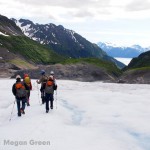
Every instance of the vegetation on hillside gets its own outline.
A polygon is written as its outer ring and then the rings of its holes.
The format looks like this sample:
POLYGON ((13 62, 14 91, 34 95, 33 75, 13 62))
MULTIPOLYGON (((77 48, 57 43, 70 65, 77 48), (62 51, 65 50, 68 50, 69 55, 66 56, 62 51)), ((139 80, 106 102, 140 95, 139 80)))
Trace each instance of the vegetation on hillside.
POLYGON ((54 64, 59 63, 64 64, 81 63, 85 63, 92 64, 99 67, 103 68, 110 73, 116 76, 118 76, 122 73, 121 72, 113 63, 99 59, 100 58, 81 58, 77 59, 73 58, 66 59, 66 57, 62 56, 59 55, 50 49, 32 40, 27 37, 23 36, 4 36, 0 35, 0 43, 1 43, 0 47, 4 47, 18 56, 20 55, 20 58, 25 58, 26 61, 15 58, 9 61, 9 62, 18 66, 19 66, 20 63, 22 66, 32 68, 27 62, 32 62, 36 64, 43 64, 45 65, 50 64, 54 64))
POLYGON ((137 57, 132 59, 128 66, 123 69, 124 70, 134 69, 138 69, 138 71, 141 67, 141 69, 145 68, 149 68, 150 66, 150 51, 148 51, 146 52, 141 54, 137 57))
POLYGON ((122 73, 121 70, 116 67, 116 65, 107 61, 102 60, 97 58, 81 58, 77 59, 71 58, 70 59, 66 59, 63 63, 62 61, 62 64, 70 64, 83 63, 87 63, 92 64, 96 66, 100 67, 104 69, 110 73, 116 76, 122 75, 120 74, 122 73))
POLYGON ((32 62, 39 64, 54 64, 64 60, 66 58, 59 55, 50 49, 32 40, 27 37, 23 36, 4 36, 0 35, 0 41, 1 45, 0 46, 3 47, 7 48, 10 51, 16 54, 19 54, 26 59, 32 62))

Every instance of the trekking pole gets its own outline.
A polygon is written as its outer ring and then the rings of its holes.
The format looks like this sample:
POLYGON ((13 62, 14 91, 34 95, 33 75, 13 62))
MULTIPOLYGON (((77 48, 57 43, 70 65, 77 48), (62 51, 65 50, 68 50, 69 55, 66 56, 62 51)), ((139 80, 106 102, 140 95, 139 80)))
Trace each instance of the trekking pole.
POLYGON ((56 110, 57 108, 57 91, 56 89, 55 95, 56 99, 55 97, 56 105, 56 110))
POLYGON ((39 92, 38 82, 37 84, 38 96, 39 103, 40 103, 39 92))
POLYGON ((15 102, 14 100, 14 102, 11 113, 9 121, 11 121, 14 108, 15 102))

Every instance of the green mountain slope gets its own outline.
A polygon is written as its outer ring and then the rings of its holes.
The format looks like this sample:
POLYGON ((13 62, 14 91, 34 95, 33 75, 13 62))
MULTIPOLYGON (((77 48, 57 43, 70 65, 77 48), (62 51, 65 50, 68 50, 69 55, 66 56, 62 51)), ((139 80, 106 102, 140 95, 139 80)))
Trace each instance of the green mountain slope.
POLYGON ((51 63, 51 64, 60 62, 61 61, 65 58, 57 54, 51 50, 26 37, 24 36, 4 36, 0 35, 0 43, 1 43, 0 47, 2 47, 7 49, 15 54, 19 55, 26 59, 28 61, 35 62, 33 63, 40 64, 47 64, 51 63))
POLYGON ((112 75, 114 75, 116 77, 120 76, 122 74, 121 70, 116 67, 116 65, 114 65, 114 64, 107 61, 96 58, 84 58, 76 59, 70 58, 72 59, 67 59, 61 64, 70 64, 85 63, 92 64, 92 65, 102 68, 108 72, 112 75))
POLYGON ((145 52, 141 54, 137 57, 132 59, 128 66, 123 69, 124 72, 123 73, 121 77, 120 76, 120 81, 122 82, 131 83, 146 84, 150 84, 150 51, 146 51, 148 52, 145 52))
POLYGON ((141 68, 145 67, 143 68, 148 67, 150 67, 150 51, 146 51, 148 52, 145 52, 141 54, 137 57, 132 59, 128 66, 124 68, 124 70, 135 69, 141 68))

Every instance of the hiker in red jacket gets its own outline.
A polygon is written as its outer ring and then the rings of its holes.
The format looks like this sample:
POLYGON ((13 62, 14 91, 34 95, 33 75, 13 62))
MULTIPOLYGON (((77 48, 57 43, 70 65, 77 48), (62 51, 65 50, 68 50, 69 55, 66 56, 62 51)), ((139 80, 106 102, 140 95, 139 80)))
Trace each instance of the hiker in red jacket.
POLYGON ((27 90, 27 106, 30 106, 30 102, 29 104, 30 98, 30 92, 32 89, 31 79, 30 78, 28 74, 24 74, 24 80, 23 78, 24 83, 26 83, 29 88, 29 90, 27 90))

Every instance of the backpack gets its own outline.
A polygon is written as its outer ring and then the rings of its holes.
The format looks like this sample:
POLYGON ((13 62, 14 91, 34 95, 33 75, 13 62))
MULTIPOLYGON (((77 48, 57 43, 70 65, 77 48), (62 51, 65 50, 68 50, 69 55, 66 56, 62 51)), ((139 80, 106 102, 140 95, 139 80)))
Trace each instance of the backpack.
POLYGON ((25 76, 24 81, 30 88, 30 84, 31 80, 30 82, 30 77, 26 77, 25 76))
POLYGON ((19 82, 15 84, 16 92, 16 97, 21 98, 28 96, 27 95, 27 94, 24 84, 21 82, 19 82))
POLYGON ((53 76, 52 75, 53 81, 54 85, 53 83, 53 89, 56 90, 57 90, 57 86, 55 77, 53 76))
POLYGON ((53 85, 54 85, 53 81, 47 81, 46 84, 45 89, 45 93, 49 94, 53 94, 54 92, 53 85))

